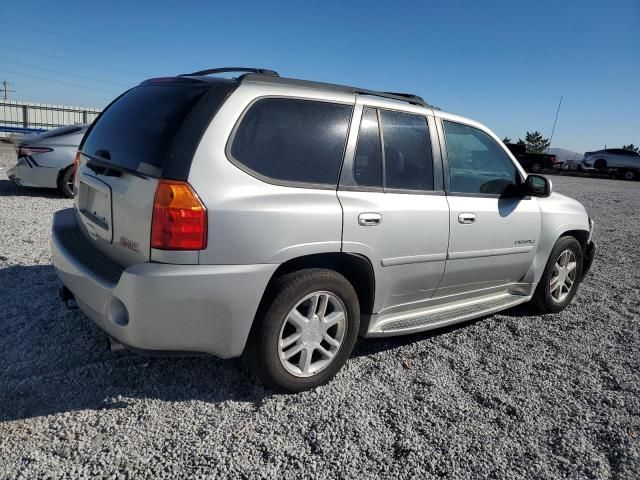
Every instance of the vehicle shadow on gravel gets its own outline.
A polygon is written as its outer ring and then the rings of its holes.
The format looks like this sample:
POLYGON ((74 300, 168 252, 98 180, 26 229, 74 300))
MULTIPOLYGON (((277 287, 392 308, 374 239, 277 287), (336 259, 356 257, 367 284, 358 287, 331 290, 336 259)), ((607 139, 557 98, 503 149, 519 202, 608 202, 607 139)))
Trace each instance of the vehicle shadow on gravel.
POLYGON ((21 197, 32 197, 53 198, 57 198, 61 199, 65 198, 59 190, 51 188, 44 188, 22 187, 15 184, 8 180, 0 180, 0 197, 4 196, 21 197))
POLYGON ((498 314, 504 317, 513 318, 518 318, 541 315, 528 305, 519 305, 506 310, 496 313, 486 315, 472 320, 468 320, 455 324, 409 335, 404 335, 393 337, 385 337, 362 339, 357 343, 352 354, 352 357, 366 356, 402 347, 427 340, 432 338, 449 334, 456 331, 471 327, 488 319, 493 317, 498 314))
MULTIPOLYGON (((107 351, 107 336, 78 310, 66 310, 58 298, 59 283, 51 265, 18 266, 0 267, 0 362, 3 372, 0 378, 0 422, 81 410, 105 410, 126 408, 131 398, 170 401, 201 401, 210 404, 232 400, 252 404, 257 408, 274 393, 250 381, 239 360, 224 360, 211 356, 148 356, 126 351, 114 353, 107 351)), ((483 320, 478 320, 410 336, 360 340, 351 356, 357 357, 393 349, 465 328, 483 320)), ((527 315, 527 310, 502 312, 510 315, 527 315)))
POLYGON ((249 381, 238 360, 223 360, 212 356, 166 357, 146 356, 126 351, 114 353, 107 351, 105 334, 78 310, 66 310, 58 298, 59 283, 51 265, 11 266, 3 268, 0 260, 0 392, 0 421, 10 421, 39 416, 83 410, 102 410, 126 408, 130 398, 171 401, 201 401, 211 404, 232 400, 254 404, 257 408, 272 392, 249 381))

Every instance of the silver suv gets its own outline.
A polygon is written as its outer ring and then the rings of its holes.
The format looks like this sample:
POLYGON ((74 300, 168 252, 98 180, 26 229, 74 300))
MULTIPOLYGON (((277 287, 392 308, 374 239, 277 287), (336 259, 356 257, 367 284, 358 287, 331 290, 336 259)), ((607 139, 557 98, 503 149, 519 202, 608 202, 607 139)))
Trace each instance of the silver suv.
POLYGON ((76 159, 74 207, 55 213, 52 235, 53 264, 63 284, 62 299, 77 306, 110 336, 114 345, 146 351, 206 352, 224 358, 242 356, 260 380, 281 391, 299 391, 317 386, 334 376, 347 360, 358 337, 394 336, 427 330, 480 317, 530 301, 544 312, 557 312, 568 306, 594 255, 592 223, 580 202, 552 192, 548 178, 526 174, 495 134, 479 123, 435 109, 416 96, 283 78, 268 70, 240 69, 238 78, 219 78, 230 69, 214 69, 175 77, 150 79, 121 95, 97 118, 84 138, 76 159))

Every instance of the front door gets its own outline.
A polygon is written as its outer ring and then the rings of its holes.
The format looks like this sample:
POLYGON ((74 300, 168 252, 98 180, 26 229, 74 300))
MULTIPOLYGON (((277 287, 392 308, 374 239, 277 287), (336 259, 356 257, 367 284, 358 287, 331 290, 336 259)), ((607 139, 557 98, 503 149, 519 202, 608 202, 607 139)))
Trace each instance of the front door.
POLYGON ((371 99, 364 105, 359 101, 354 114, 353 125, 338 194, 343 210, 343 252, 363 255, 371 261, 376 275, 376 297, 373 313, 391 313, 417 308, 433 295, 443 275, 449 232, 449 210, 444 192, 439 150, 432 152, 432 136, 435 132, 434 119, 422 113, 392 110, 394 103, 371 99))
POLYGON ((437 297, 455 294, 476 293, 480 295, 491 289, 510 286, 521 280, 533 262, 539 240, 541 225, 539 208, 535 198, 520 196, 517 186, 524 179, 512 160, 492 136, 478 128, 463 124, 444 120, 443 124, 449 177, 447 196, 450 212, 449 222, 450 234, 446 271, 437 292, 437 297))

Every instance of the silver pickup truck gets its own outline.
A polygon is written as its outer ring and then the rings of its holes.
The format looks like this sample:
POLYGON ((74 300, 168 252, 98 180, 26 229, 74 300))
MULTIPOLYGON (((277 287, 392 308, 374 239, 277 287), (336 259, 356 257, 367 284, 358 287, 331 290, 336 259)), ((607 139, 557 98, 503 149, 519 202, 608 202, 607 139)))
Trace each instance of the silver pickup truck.
POLYGON ((637 179, 640 175, 640 153, 631 150, 620 148, 613 148, 611 149, 605 149, 592 152, 585 152, 583 160, 583 168, 587 170, 591 169, 601 171, 608 171, 614 169, 620 173, 625 180, 632 180, 637 179))

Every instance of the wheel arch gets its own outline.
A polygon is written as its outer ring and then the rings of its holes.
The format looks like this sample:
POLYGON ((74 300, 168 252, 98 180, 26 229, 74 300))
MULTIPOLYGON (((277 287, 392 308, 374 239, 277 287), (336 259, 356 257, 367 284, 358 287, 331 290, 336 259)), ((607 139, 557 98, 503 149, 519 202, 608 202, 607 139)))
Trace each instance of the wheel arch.
POLYGON ((586 248, 589 237, 589 231, 581 230, 567 230, 559 235, 555 242, 560 238, 564 236, 570 236, 575 238, 580 244, 584 253, 585 248, 586 248))
MULTIPOLYGON (((288 260, 281 264, 271 276, 258 307, 256 316, 257 320, 269 305, 275 294, 275 284, 277 279, 286 274, 308 268, 326 268, 336 271, 344 276, 353 286, 357 294, 360 306, 361 316, 360 330, 368 327, 368 320, 373 312, 375 297, 375 276, 374 269, 370 261, 366 256, 354 253, 336 252, 328 252, 326 253, 312 254, 296 257, 288 260)), ((253 320, 254 329, 258 322, 253 320)))
POLYGON ((342 252, 312 254, 293 258, 281 264, 271 277, 267 290, 273 284, 274 280, 283 275, 289 273, 307 268, 327 268, 336 271, 344 276, 352 284, 358 295, 361 313, 371 315, 373 307, 375 294, 375 275, 373 267, 369 259, 362 255, 342 252))
POLYGON ((70 169, 73 168, 73 164, 71 164, 60 168, 57 174, 56 181, 57 186, 60 187, 60 183, 64 174, 70 169))

